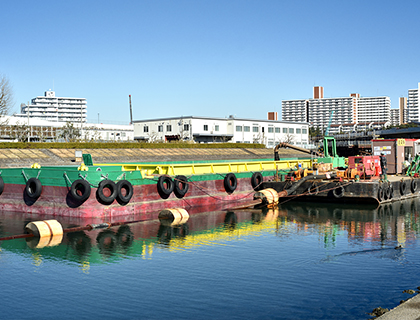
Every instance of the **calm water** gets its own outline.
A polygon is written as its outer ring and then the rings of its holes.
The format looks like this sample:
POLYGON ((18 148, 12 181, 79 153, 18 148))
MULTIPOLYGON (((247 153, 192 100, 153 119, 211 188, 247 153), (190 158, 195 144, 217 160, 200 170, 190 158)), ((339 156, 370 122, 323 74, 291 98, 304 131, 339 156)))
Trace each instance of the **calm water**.
MULTIPOLYGON (((402 291, 420 286, 419 202, 416 200, 378 208, 332 205, 289 203, 276 210, 252 210, 233 213, 220 211, 192 214, 187 224, 179 228, 164 226, 157 220, 144 222, 102 231, 81 232, 65 235, 61 244, 52 247, 36 248, 41 245, 36 241, 16 240, 0 242, 0 319, 298 319, 369 319, 368 313, 378 306, 392 308, 410 296, 402 291), (394 249, 401 244, 404 249, 394 249)), ((19 234, 32 218, 16 214, 0 213, 0 236, 19 234)), ((62 220, 64 226, 76 225, 74 221, 62 220)))

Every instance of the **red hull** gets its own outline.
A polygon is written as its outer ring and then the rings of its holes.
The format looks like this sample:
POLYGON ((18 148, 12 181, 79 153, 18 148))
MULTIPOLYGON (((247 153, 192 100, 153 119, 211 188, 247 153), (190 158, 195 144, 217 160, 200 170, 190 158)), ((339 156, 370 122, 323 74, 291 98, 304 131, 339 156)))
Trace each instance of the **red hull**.
POLYGON ((97 200, 96 193, 97 189, 93 187, 90 197, 82 204, 78 204, 71 198, 68 187, 61 187, 43 186, 41 196, 35 201, 29 198, 25 193, 25 185, 7 184, 0 198, 0 210, 50 216, 62 216, 78 218, 101 218, 111 222, 123 220, 130 220, 128 216, 139 218, 148 217, 154 212, 169 208, 180 208, 203 207, 217 205, 227 208, 242 200, 252 200, 254 192, 248 178, 240 178, 237 182, 237 189, 229 195, 224 189, 223 180, 214 180, 194 182, 190 183, 188 193, 182 198, 178 198, 172 193, 166 200, 160 196, 156 184, 133 186, 133 196, 128 204, 122 206, 115 200, 111 205, 103 205, 97 200))

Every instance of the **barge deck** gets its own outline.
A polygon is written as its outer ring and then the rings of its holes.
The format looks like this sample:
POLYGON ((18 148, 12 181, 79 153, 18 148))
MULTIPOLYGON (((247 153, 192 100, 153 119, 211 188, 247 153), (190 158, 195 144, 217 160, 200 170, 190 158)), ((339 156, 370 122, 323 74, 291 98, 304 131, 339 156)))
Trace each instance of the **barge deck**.
MULTIPOLYGON (((382 181, 378 179, 355 181, 357 180, 329 179, 318 179, 314 176, 304 181, 291 193, 279 198, 279 203, 286 201, 310 201, 333 202, 349 203, 360 202, 368 202, 380 204, 418 197, 420 189, 420 179, 406 176, 388 176, 387 181, 382 181)), ((282 191, 289 189, 296 182, 290 181, 268 181, 261 184, 260 190, 270 188, 276 190, 280 195, 282 191)))

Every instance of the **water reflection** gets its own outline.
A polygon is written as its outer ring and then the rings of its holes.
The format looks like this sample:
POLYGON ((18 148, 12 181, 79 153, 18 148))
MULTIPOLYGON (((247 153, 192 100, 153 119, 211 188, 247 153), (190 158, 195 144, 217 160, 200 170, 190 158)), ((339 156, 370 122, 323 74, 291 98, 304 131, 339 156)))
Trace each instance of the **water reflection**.
POLYGON ((179 225, 173 226, 162 223, 161 223, 159 227, 157 235, 158 243, 159 244, 170 245, 171 241, 175 239, 181 239, 186 237, 189 233, 189 225, 186 223, 179 225))
MULTIPOLYGON (((65 234, 62 239, 49 239, 48 244, 42 243, 40 239, 29 239, 25 248, 20 240, 5 241, 0 244, 2 248, 22 254, 32 253, 36 251, 42 252, 42 257, 74 261, 81 263, 100 263, 104 260, 109 261, 116 261, 125 256, 151 256, 154 247, 170 250, 188 250, 194 247, 210 245, 252 236, 259 236, 264 233, 273 233, 278 237, 298 236, 302 234, 316 235, 325 248, 335 248, 338 239, 346 238, 350 245, 358 245, 371 244, 379 246, 379 250, 367 250, 351 251, 325 258, 325 262, 348 256, 367 254, 399 260, 405 250, 394 250, 398 246, 405 247, 409 241, 415 242, 420 231, 418 211, 419 207, 419 200, 415 199, 374 207, 341 205, 333 204, 287 203, 279 207, 268 209, 253 209, 237 211, 215 211, 190 215, 189 219, 180 224, 176 224, 165 221, 153 220, 111 228, 106 230, 83 231, 65 234)), ((12 219, 6 215, 0 215, 0 235, 20 233, 28 221, 27 216, 18 221, 15 214, 12 219)))
POLYGON ((348 241, 355 244, 359 243, 376 243, 383 245, 405 246, 407 242, 415 240, 420 231, 418 212, 419 204, 418 199, 401 202, 397 202, 376 207, 354 206, 344 206, 330 205, 316 206, 308 204, 296 204, 281 207, 282 211, 278 218, 280 225, 292 222, 296 229, 296 232, 314 232, 323 237, 325 247, 334 246, 338 235, 346 235, 348 241))

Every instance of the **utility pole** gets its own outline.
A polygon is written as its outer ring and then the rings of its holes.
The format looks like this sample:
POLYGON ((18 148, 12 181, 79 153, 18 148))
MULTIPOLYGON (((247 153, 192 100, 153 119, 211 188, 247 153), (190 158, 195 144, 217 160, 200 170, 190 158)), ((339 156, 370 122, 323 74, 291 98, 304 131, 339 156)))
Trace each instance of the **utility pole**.
POLYGON ((30 131, 29 116, 29 102, 28 100, 27 109, 27 113, 28 129, 28 142, 30 142, 30 131))
POLYGON ((132 108, 131 99, 131 95, 129 95, 129 100, 130 114, 130 125, 131 125, 133 120, 132 117, 132 108))

